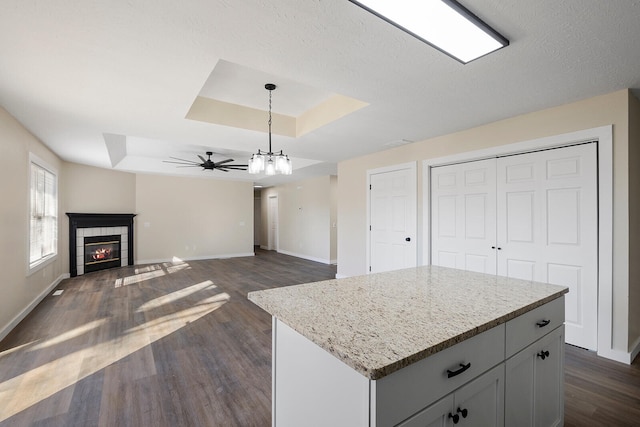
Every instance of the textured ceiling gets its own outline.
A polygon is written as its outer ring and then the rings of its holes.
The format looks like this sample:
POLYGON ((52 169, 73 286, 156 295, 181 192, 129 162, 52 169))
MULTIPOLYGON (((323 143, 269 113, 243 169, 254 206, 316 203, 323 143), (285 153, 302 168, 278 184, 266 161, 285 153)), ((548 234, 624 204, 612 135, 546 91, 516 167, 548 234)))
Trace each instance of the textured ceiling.
MULTIPOLYGON (((161 161, 169 156, 188 157, 209 150, 243 161, 254 151, 267 148, 266 133, 184 118, 199 95, 212 92, 226 101, 266 110, 267 97, 262 76, 272 76, 279 89, 273 95, 274 112, 294 115, 335 93, 369 104, 299 137, 274 136, 274 149, 282 149, 297 160, 292 177, 259 178, 235 171, 233 177, 267 184, 335 171, 335 162, 388 148, 390 141, 417 141, 509 117, 629 87, 640 88, 640 1, 564 0, 524 1, 464 0, 460 2, 510 40, 510 46, 465 66, 344 0, 194 0, 186 2, 156 1, 68 1, 3 0, 0 16, 0 103, 64 160, 107 168, 174 174, 183 172, 161 161), (214 84, 206 84, 218 65, 220 74, 214 84)), ((212 176, 212 172, 196 170, 187 173, 212 176)))

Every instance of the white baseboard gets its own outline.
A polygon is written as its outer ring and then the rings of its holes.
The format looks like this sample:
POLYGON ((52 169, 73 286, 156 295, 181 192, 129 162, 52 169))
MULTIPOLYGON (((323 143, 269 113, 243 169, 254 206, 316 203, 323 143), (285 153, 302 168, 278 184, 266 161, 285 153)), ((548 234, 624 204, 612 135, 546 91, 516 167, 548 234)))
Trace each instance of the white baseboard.
POLYGON ((339 274, 336 273, 335 278, 337 279, 341 279, 349 277, 350 276, 339 274))
POLYGON ((640 336, 631 347, 630 360, 629 364, 633 363, 633 362, 640 352, 640 336))
POLYGON ((283 250, 278 250, 278 254, 279 253, 304 259, 308 260, 325 264, 329 264, 331 263, 329 259, 324 259, 306 255, 287 251, 283 250))
POLYGON ((265 250, 270 250, 269 247, 264 245, 260 245, 260 249, 265 250))
POLYGON ((331 265, 337 265, 337 259, 331 259, 330 262, 331 265))
POLYGON ((6 337, 36 306, 64 279, 70 278, 70 274, 66 273, 61 275, 44 290, 26 307, 16 316, 7 324, 0 330, 0 341, 6 337))
POLYGON ((135 261, 135 265, 162 263, 182 261, 186 262, 191 261, 209 260, 216 259, 221 259, 241 257, 246 257, 255 256, 255 252, 246 252, 248 253, 227 254, 213 255, 193 257, 180 258, 176 257, 169 259, 162 259, 140 260, 135 261))
POLYGON ((612 349, 607 349, 603 350, 599 349, 598 348, 597 355, 604 358, 615 361, 630 365, 634 359, 640 351, 640 340, 635 343, 634 348, 632 352, 626 352, 618 350, 612 349))

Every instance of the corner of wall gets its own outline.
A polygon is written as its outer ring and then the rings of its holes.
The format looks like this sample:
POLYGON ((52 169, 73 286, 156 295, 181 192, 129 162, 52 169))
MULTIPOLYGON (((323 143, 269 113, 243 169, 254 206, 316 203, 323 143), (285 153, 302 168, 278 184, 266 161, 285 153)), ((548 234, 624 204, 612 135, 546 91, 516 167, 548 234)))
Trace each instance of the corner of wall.
POLYGON ((640 264, 633 261, 640 259, 640 194, 637 190, 640 186, 640 148, 640 101, 630 89, 628 93, 629 135, 628 156, 629 166, 629 185, 628 189, 629 205, 629 293, 628 304, 629 322, 628 337, 629 349, 632 353, 632 360, 638 353, 640 346, 640 310, 636 309, 640 306, 640 264))

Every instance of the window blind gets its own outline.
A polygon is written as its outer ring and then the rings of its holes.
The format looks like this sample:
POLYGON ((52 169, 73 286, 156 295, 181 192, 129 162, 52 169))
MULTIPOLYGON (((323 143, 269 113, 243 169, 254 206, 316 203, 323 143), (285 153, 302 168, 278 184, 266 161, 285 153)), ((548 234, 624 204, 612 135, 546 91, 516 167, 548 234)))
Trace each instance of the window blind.
POLYGON ((30 219, 30 266, 32 267, 45 259, 54 255, 57 253, 57 182, 56 177, 53 173, 37 164, 32 162, 31 164, 30 219))

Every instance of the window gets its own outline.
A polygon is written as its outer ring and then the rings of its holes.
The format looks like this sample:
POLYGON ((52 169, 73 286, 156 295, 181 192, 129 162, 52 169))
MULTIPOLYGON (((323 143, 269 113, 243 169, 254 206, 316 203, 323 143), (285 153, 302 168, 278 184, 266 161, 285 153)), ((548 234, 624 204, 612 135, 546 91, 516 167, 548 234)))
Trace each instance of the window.
POLYGON ((57 255, 57 176, 52 168, 48 166, 35 156, 31 154, 30 159, 30 217, 29 226, 30 230, 29 251, 29 267, 30 271, 46 263, 57 255))

